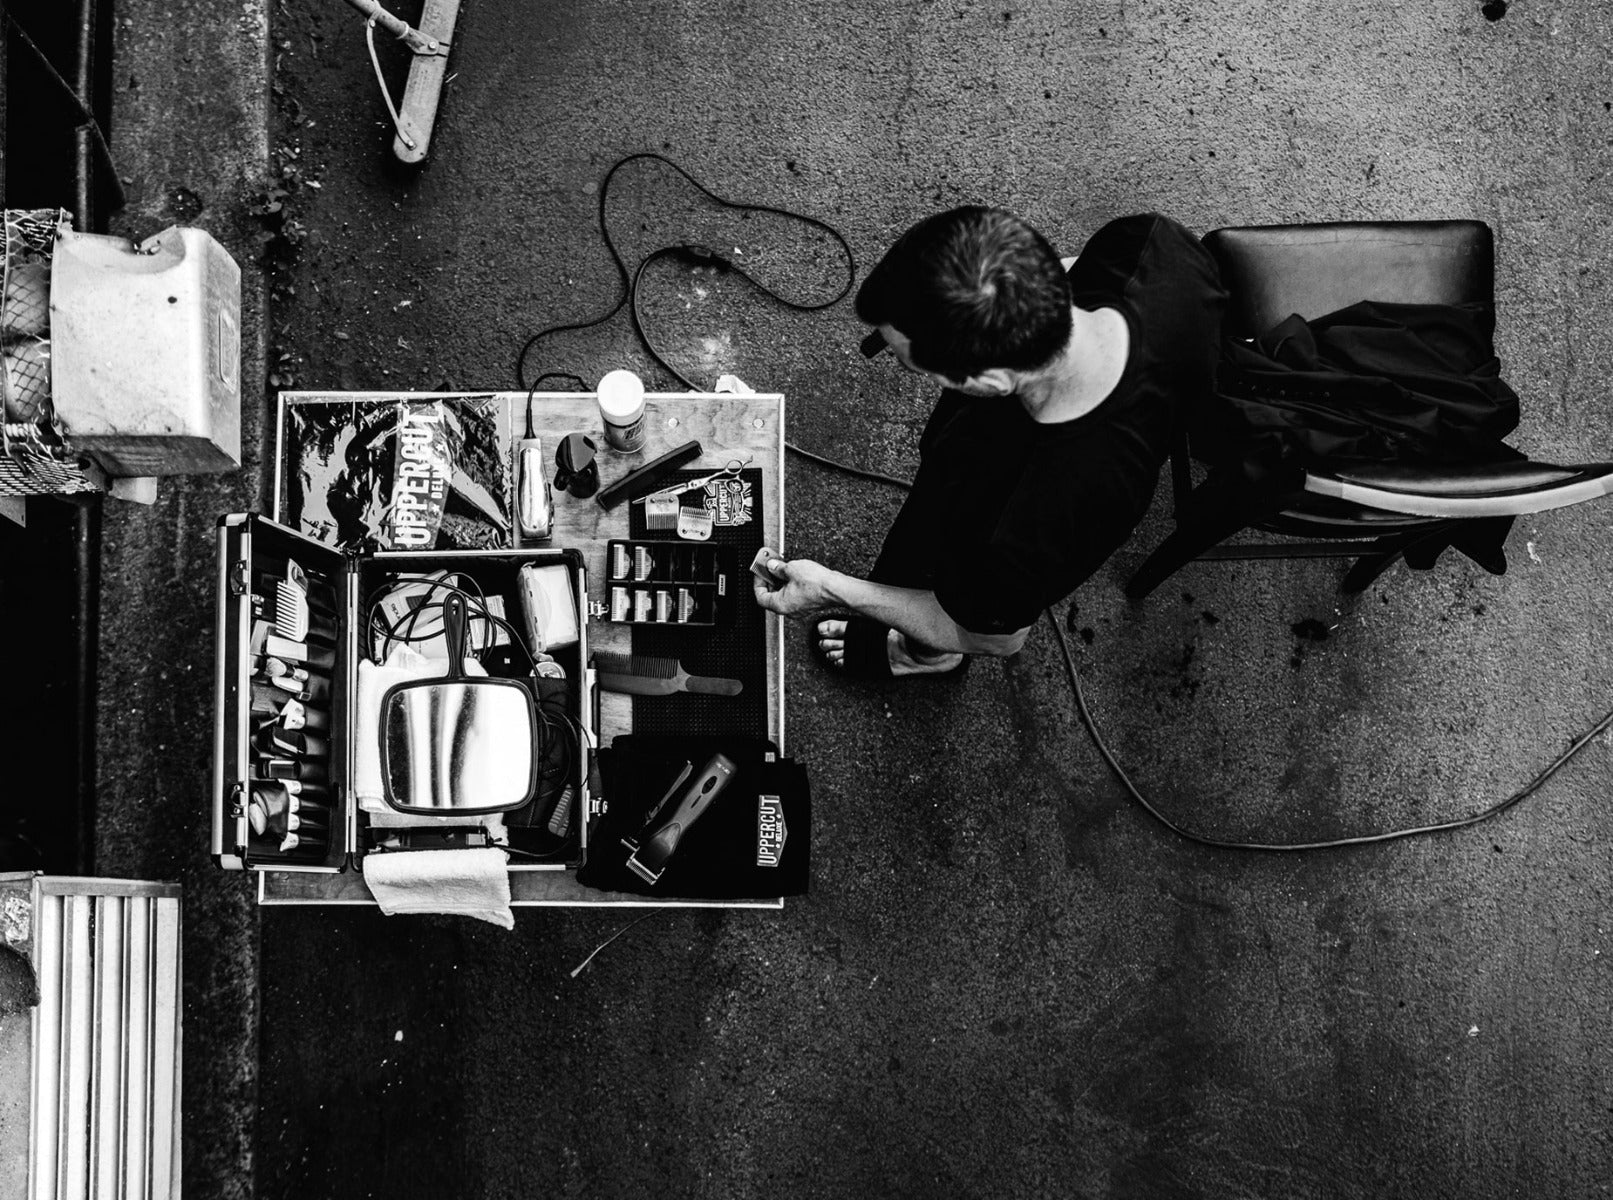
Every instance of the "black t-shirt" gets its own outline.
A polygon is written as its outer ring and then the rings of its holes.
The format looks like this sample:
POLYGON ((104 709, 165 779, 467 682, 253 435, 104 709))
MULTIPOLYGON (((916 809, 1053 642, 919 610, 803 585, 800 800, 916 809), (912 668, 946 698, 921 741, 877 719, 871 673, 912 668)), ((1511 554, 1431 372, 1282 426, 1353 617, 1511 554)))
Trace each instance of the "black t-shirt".
POLYGON ((962 628, 981 634, 1010 633, 1032 625, 1041 610, 1061 600, 1098 569, 1130 534, 1150 504, 1161 465, 1170 452, 1174 404, 1203 402, 1213 385, 1224 293, 1214 261, 1193 234, 1168 218, 1150 214, 1113 220, 1092 237, 1068 272, 1074 304, 1084 309, 1115 308, 1125 317, 1131 333, 1128 360, 1118 384, 1096 409, 1071 421, 1036 423, 1015 397, 972 397, 950 390, 943 392, 920 440, 921 462, 909 500, 894 528, 918 534, 929 545, 909 547, 933 562, 932 588, 945 612, 962 628))

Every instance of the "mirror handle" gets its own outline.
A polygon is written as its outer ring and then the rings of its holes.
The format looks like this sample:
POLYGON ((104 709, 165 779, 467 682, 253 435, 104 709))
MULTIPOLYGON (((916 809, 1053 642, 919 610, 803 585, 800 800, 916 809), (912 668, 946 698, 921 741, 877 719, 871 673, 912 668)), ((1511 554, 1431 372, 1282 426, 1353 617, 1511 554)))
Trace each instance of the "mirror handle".
POLYGON ((464 674, 467 628, 467 606, 464 596, 456 592, 448 592, 442 602, 442 615, 445 643, 450 665, 448 673, 454 677, 464 674))

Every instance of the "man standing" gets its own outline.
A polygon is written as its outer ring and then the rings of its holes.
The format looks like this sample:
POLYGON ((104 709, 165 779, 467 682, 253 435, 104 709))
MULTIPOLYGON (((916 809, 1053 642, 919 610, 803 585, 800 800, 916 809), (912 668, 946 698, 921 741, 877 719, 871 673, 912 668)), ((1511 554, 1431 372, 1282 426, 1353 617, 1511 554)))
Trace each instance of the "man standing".
POLYGON ((1146 511, 1170 446, 1179 407, 1205 402, 1213 385, 1224 293, 1213 260, 1194 235, 1167 217, 1144 215, 1115 220, 1098 231, 1067 270, 1050 244, 1023 220, 1000 209, 965 206, 928 218, 903 235, 864 281, 855 301, 859 318, 878 329, 868 355, 888 347, 904 367, 937 380, 945 388, 920 439, 920 469, 867 579, 850 576, 807 559, 770 561, 774 582, 754 585, 759 605, 790 617, 827 614, 817 625, 816 651, 829 663, 862 679, 952 673, 972 654, 1007 656, 1018 652, 1039 612, 1070 594, 1123 543, 1146 511))

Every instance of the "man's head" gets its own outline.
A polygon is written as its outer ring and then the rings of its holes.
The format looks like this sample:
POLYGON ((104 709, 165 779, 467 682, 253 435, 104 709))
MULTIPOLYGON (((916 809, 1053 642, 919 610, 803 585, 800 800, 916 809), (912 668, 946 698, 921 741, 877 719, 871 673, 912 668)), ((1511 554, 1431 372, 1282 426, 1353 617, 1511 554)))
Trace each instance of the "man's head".
POLYGON ((1020 218, 1001 209, 973 206, 954 209, 926 219, 901 236, 867 277, 855 298, 858 318, 879 328, 904 364, 983 394, 1005 394, 1014 390, 1018 377, 1051 364, 1067 344, 1071 331, 1071 294, 1058 255, 1049 243, 1020 218))

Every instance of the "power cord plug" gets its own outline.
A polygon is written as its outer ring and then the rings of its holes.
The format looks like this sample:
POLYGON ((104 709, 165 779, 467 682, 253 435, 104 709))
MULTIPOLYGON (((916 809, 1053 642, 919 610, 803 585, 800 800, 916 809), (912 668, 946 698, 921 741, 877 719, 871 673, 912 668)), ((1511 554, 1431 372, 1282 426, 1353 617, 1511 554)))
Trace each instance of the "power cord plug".
POLYGON ((710 267, 720 272, 732 269, 732 262, 708 246, 697 244, 683 244, 673 248, 673 254, 680 261, 694 267, 710 267))

